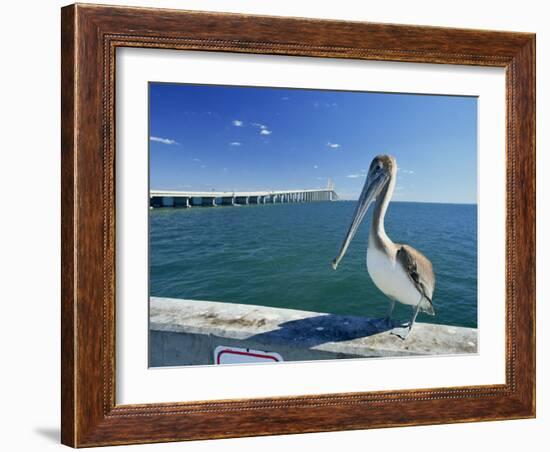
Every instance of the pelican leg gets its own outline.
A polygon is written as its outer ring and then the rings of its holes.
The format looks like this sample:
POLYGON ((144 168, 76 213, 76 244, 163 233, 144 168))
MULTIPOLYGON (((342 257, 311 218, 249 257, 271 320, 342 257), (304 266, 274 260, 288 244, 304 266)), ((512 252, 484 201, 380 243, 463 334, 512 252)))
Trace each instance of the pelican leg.
POLYGON ((394 324, 392 318, 392 314, 395 307, 395 299, 389 299, 389 304, 387 313, 384 319, 385 324, 389 327, 393 327, 394 324))
POLYGON ((407 338, 415 322, 417 316, 420 310, 421 301, 413 309, 413 314, 410 321, 402 327, 398 328, 394 328, 391 333, 399 337, 404 340, 407 338))

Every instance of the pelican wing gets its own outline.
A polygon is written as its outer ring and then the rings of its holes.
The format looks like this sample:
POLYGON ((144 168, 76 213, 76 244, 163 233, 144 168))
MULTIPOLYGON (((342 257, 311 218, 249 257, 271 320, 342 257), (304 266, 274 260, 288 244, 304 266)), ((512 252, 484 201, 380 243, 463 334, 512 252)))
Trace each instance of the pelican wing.
POLYGON ((432 303, 432 297, 435 285, 435 275, 430 261, 421 253, 415 249, 407 245, 401 245, 398 249, 396 257, 397 261, 402 267, 419 292, 427 302, 421 306, 421 309, 433 315, 435 314, 432 303))

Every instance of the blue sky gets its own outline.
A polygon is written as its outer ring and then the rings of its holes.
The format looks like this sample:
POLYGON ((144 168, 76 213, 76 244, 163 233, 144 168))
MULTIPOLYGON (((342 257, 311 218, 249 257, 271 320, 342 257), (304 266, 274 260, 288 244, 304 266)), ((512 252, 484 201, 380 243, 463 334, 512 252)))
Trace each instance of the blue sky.
POLYGON ((387 153, 396 156, 399 169, 394 200, 434 202, 477 203, 477 99, 472 97, 440 96, 292 89, 150 83, 150 131, 150 189, 201 190, 256 190, 295 189, 325 187, 330 176, 333 180, 336 192, 344 199, 356 199, 361 190, 370 161, 377 154, 387 153))

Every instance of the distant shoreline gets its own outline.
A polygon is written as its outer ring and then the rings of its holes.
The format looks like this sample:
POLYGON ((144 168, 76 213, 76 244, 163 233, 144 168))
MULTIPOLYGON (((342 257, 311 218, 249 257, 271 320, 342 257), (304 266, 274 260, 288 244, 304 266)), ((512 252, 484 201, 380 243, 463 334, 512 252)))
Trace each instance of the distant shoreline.
MULTIPOLYGON (((461 205, 476 206, 479 204, 477 203, 467 203, 449 202, 445 202, 423 201, 401 201, 393 200, 389 203, 399 203, 422 204, 427 204, 450 205, 461 205)), ((357 202, 357 199, 340 199, 335 201, 333 202, 357 202)))

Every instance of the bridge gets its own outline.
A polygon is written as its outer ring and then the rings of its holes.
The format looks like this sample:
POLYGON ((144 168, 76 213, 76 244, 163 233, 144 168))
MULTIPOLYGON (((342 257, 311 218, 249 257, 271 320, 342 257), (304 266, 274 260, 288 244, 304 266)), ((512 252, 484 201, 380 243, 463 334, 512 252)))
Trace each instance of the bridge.
POLYGON ((334 201, 339 198, 335 191, 333 182, 329 179, 327 188, 321 189, 272 190, 260 191, 188 191, 154 190, 150 191, 150 208, 173 207, 179 207, 186 208, 194 206, 204 206, 208 207, 259 204, 294 203, 329 201, 334 201))

